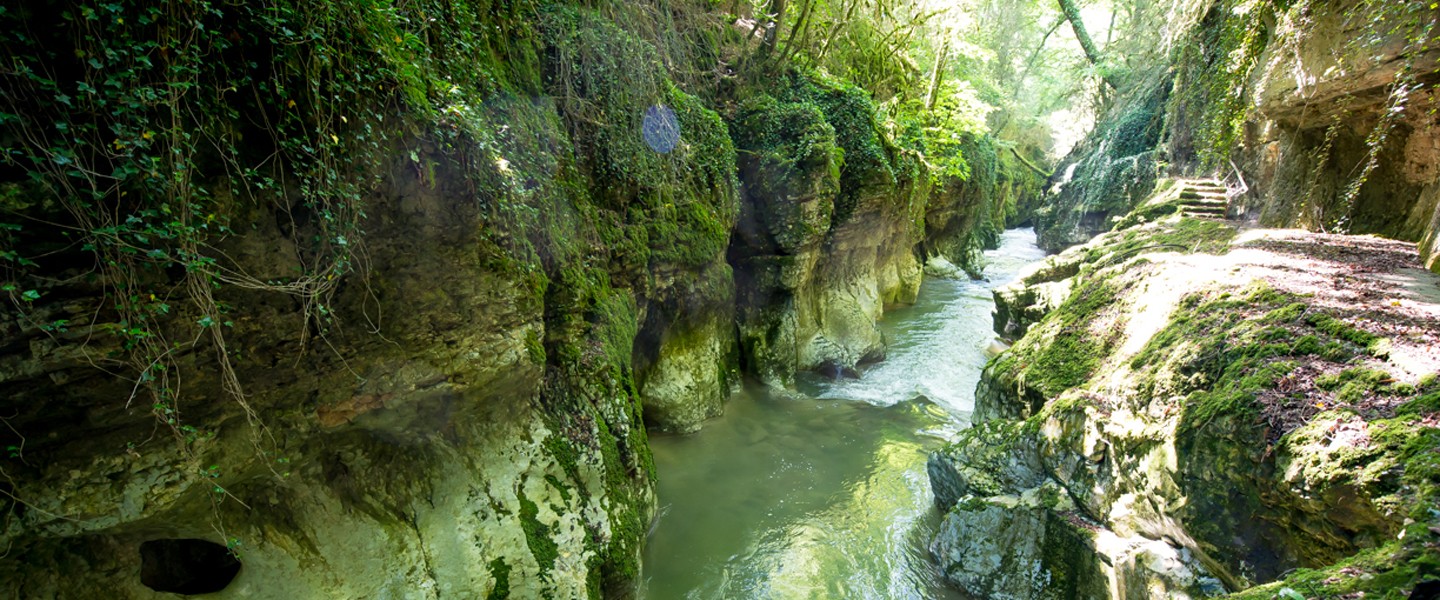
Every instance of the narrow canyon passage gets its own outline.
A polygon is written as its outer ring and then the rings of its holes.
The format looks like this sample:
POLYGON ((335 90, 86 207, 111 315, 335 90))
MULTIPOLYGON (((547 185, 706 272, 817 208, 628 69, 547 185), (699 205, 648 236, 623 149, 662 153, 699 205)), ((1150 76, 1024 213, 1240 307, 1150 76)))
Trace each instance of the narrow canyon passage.
POLYGON ((976 387, 991 339, 992 289, 1009 281, 1025 265, 1044 258, 1030 229, 1006 231, 999 249, 986 252, 988 281, 926 279, 916 304, 888 312, 881 324, 889 345, 887 360, 863 370, 860 378, 835 381, 803 378, 796 393, 782 393, 749 385, 730 399, 724 416, 708 422, 700 433, 686 436, 657 436, 652 441, 659 479, 660 514, 646 546, 642 579, 646 598, 959 598, 958 592, 944 586, 925 550, 939 522, 925 469, 926 456, 968 423, 976 387))
POLYGON ((0 599, 490 600, 857 599, 1032 600, 1440 598, 1440 9, 1434 0, 522 0, 459 2, 448 0, 48 0, 0 5, 0 599))

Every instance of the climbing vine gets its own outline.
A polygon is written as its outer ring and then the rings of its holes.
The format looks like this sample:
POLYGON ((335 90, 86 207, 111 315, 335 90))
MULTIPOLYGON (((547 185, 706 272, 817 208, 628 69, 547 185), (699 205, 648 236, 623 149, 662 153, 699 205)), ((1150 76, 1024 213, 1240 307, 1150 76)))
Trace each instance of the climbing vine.
POLYGON ((1178 46, 1178 64, 1186 65, 1177 78, 1175 105, 1193 129, 1191 141, 1202 168, 1212 170, 1225 166, 1241 139, 1244 124, 1251 115, 1248 101, 1249 81, 1271 37, 1270 25, 1284 9, 1283 2, 1252 0, 1233 4, 1221 3, 1208 12, 1197 29, 1197 40, 1178 46))
POLYGON ((89 277, 105 289, 92 329, 117 339, 121 350, 105 358, 127 365, 135 384, 131 402, 146 394, 156 417, 178 432, 187 432, 180 415, 180 354, 209 344, 223 390, 259 429, 264 429, 238 380, 226 336, 232 308, 215 296, 223 286, 288 294, 300 300, 309 331, 323 332, 331 317, 329 300, 339 282, 363 260, 361 223, 376 150, 388 142, 380 131, 384 107, 358 102, 396 79, 390 70, 362 64, 349 22, 363 17, 330 4, 304 8, 282 3, 254 4, 176 1, 151 5, 93 2, 66 6, 53 15, 5 10, 5 28, 18 34, 5 48, 3 124, 17 133, 2 150, 7 172, 3 202, 8 229, 6 289, 23 316, 38 314, 25 309, 62 282, 89 277), (224 245, 238 217, 268 206, 279 213, 296 247, 292 276, 261 278, 227 255, 224 245), (87 256, 89 267, 66 268, 87 256))
MULTIPOLYGON (((156 2, 77 0, 0 6, 0 177, 0 286, 21 336, 54 338, 55 345, 76 347, 82 360, 126 382, 129 395, 116 402, 148 409, 193 463, 215 431, 184 415, 215 391, 246 415, 257 457, 276 476, 287 475, 287 460, 236 370, 245 350, 234 343, 237 293, 263 293, 288 298, 301 314, 295 333, 302 347, 321 346, 339 324, 333 302, 347 280, 366 287, 366 200, 399 156, 422 168, 417 139, 489 141, 473 108, 507 81, 538 81, 538 75, 510 76, 539 62, 525 53, 532 3, 521 1, 471 6, 439 1, 172 0, 156 2), (252 231, 286 242, 258 257, 242 239, 252 231)), ((233 498, 222 484, 222 465, 210 465, 192 474, 213 491, 212 502, 233 498)), ((20 440, 8 454, 23 462, 23 432, 12 431, 20 440)), ((0 491, 18 503, 22 491, 9 487, 0 491)))
MULTIPOLYGON (((1374 126, 1365 139, 1366 154, 1356 173, 1347 183, 1339 200, 1339 207, 1334 218, 1334 230, 1341 233, 1349 231, 1356 203, 1362 188, 1379 163, 1379 156, 1394 128, 1406 111, 1412 95, 1424 87, 1418 80, 1416 69, 1416 57, 1426 54, 1433 48, 1436 25, 1436 3, 1426 0, 1414 0, 1406 2, 1379 2, 1375 0, 1366 0, 1362 5, 1363 11, 1351 11, 1347 17, 1347 28, 1353 20, 1363 15, 1371 15, 1361 30, 1368 30, 1370 35, 1349 41, 1349 46, 1362 48, 1371 56, 1385 40, 1399 37, 1403 39, 1404 48, 1399 51, 1402 62, 1394 78, 1386 87, 1386 99, 1374 126)), ((1332 135, 1327 130, 1327 139, 1332 135)))

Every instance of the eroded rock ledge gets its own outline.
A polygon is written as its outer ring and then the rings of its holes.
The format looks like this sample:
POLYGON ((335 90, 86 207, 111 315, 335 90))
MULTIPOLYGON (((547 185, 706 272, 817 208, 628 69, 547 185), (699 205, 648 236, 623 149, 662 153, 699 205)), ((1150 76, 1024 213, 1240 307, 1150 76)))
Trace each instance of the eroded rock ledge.
POLYGON ((1440 279, 1422 269, 1414 245, 1370 237, 1347 237, 1282 230, 1237 231, 1220 222, 1170 216, 1115 231, 1044 263, 1018 284, 997 294, 1000 333, 1029 329, 1015 345, 989 363, 977 393, 976 426, 930 459, 929 470, 937 502, 948 514, 931 549, 950 583, 981 598, 1194 597, 1227 593, 1267 599, 1288 585, 1308 596, 1407 589, 1434 575, 1439 457, 1440 365, 1440 279))

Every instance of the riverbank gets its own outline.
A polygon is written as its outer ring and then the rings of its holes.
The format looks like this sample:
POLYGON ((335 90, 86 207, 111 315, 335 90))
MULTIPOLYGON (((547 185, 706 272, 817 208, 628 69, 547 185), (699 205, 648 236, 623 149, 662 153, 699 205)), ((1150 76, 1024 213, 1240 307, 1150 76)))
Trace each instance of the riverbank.
POLYGON ((996 329, 1026 332, 1013 348, 987 365, 977 400, 976 428, 931 459, 930 472, 937 499, 949 512, 932 549, 951 583, 980 597, 1130 597, 1175 594, 1193 596, 1252 589, 1247 597, 1267 597, 1293 585, 1306 597, 1364 592, 1397 595, 1430 575, 1437 560, 1435 506, 1440 459, 1436 372, 1440 370, 1440 278, 1422 268, 1414 244, 1364 236, 1339 236, 1291 230, 1237 230, 1222 222, 1172 216, 1119 229, 1050 259, 996 296, 1007 318, 996 329))

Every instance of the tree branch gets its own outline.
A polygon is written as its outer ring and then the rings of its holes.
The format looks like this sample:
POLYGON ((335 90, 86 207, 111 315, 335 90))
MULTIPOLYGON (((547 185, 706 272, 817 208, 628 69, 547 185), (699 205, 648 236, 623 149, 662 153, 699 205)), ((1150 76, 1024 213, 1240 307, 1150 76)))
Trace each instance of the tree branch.
POLYGON ((1058 0, 1062 12, 1070 22, 1072 29, 1088 60, 1099 70, 1102 80, 1113 89, 1119 89, 1113 80, 1101 70, 1102 56, 1087 32, 1078 6, 1075 0, 1058 0))

